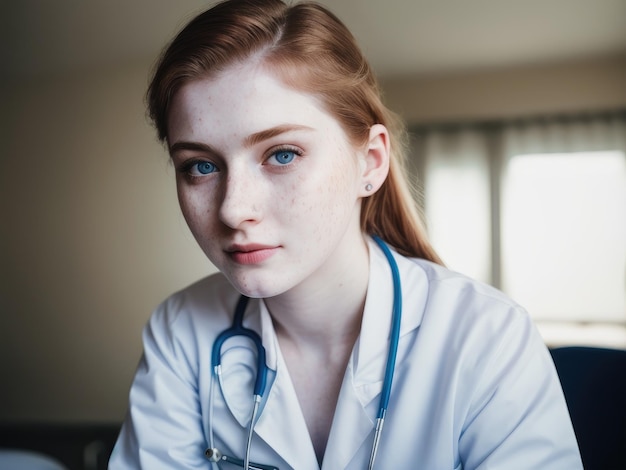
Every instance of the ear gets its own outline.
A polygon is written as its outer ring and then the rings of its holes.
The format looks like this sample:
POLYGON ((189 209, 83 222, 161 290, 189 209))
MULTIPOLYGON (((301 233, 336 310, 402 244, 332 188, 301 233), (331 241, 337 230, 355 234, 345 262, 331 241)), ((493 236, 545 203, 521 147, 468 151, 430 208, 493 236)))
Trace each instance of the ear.
POLYGON ((383 124, 375 124, 370 129, 369 139, 361 155, 362 181, 361 189, 359 195, 363 197, 371 196, 382 186, 389 172, 390 156, 390 139, 388 130, 383 124), (366 189, 367 185, 371 185, 371 189, 366 189))

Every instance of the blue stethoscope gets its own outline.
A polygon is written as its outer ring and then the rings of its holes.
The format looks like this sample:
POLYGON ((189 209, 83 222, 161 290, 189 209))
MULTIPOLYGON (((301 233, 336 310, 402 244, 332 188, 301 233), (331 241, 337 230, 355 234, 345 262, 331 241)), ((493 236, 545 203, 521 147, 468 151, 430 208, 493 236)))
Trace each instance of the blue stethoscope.
MULTIPOLYGON (((243 318, 249 298, 241 295, 236 307, 232 326, 220 333, 213 344, 212 353, 212 363, 214 378, 212 382, 209 401, 209 447, 205 452, 206 457, 213 462, 225 462, 235 464, 247 470, 278 470, 278 467, 250 462, 250 452, 254 426, 258 417, 259 407, 265 393, 269 368, 266 364, 266 356, 260 335, 252 330, 243 326, 243 318), (245 455, 243 460, 224 455, 214 447, 213 424, 213 405, 214 385, 216 381, 222 384, 221 359, 221 349, 225 341, 236 336, 243 336, 252 341, 257 351, 257 370, 253 393, 253 408, 246 440, 245 455)), ((402 307, 401 283, 397 264, 387 244, 378 237, 373 235, 374 240, 382 250, 388 260, 392 273, 394 297, 391 333, 384 379, 376 422, 375 432, 368 466, 368 470, 372 470, 374 465, 389 401, 399 341, 402 307)))

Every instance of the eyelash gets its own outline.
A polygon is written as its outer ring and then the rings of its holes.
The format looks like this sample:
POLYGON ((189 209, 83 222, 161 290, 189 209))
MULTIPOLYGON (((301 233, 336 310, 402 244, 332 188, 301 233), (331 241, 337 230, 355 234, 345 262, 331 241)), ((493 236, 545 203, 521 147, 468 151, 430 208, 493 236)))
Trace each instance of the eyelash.
POLYGON ((279 166, 283 167, 288 166, 293 163, 293 161, 299 157, 303 154, 302 150, 296 147, 292 146, 284 146, 271 149, 265 161, 270 165, 279 166), (289 161, 290 162, 282 163, 278 162, 276 157, 282 153, 289 153, 294 154, 294 158, 289 161), (276 163, 269 163, 271 159, 275 159, 276 163))
POLYGON ((210 174, 220 171, 218 167, 212 162, 207 160, 199 159, 190 159, 182 164, 177 170, 178 172, 186 175, 190 178, 201 178, 210 174), (213 170, 208 173, 200 173, 198 170, 198 174, 193 174, 194 168, 203 164, 207 164, 212 166, 213 170))

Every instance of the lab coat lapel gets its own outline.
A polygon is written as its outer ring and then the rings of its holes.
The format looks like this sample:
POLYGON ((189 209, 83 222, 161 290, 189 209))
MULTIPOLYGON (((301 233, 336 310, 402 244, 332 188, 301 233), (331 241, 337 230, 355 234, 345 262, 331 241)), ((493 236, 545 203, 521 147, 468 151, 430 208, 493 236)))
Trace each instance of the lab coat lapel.
POLYGON ((255 428, 255 432, 259 438, 266 442, 275 452, 293 468, 308 470, 319 470, 316 457, 303 415, 285 363, 280 351, 270 315, 264 303, 260 301, 260 317, 262 337, 266 350, 268 366, 277 371, 273 385, 269 391, 265 406, 255 428))
POLYGON ((339 397, 335 414, 325 453, 322 470, 331 470, 341 468, 347 468, 349 464, 354 458, 358 451, 372 439, 376 413, 375 398, 380 395, 382 382, 369 384, 365 387, 354 387, 353 367, 349 364, 339 397))
POLYGON ((319 470, 319 468, 313 447, 299 403, 285 364, 279 354, 278 371, 264 411, 255 428, 256 434, 262 439, 293 468, 308 470, 319 470))
MULTIPOLYGON (((371 239, 369 243, 370 259, 370 276, 360 335, 347 368, 336 411, 327 447, 322 469, 348 468, 358 454, 359 463, 355 468, 366 466, 371 449, 388 353, 394 297, 392 275, 388 261, 378 246, 371 239)), ((421 292, 407 293, 403 288, 403 309, 401 337, 415 330, 420 324, 426 296, 421 292)), ((400 271, 406 281, 407 263, 413 262, 400 257, 395 257, 400 271)), ((426 285, 426 278, 422 282, 413 285, 426 285)))
MULTIPOLYGON (((386 363, 390 337, 393 312, 394 288, 390 266, 384 254, 374 241, 369 240, 370 262, 370 276, 360 335, 356 350, 356 356, 357 367, 355 378, 363 381, 358 383, 369 383, 375 380, 382 380, 386 363), (382 358, 382 364, 378 360, 382 358)), ((414 261, 400 256, 394 253, 394 257, 397 263, 401 280, 402 306, 402 315, 400 333, 400 338, 414 331, 421 323, 427 299, 428 279, 423 271, 414 269, 414 261), (404 287, 408 285, 415 286, 410 290, 404 287)))
POLYGON ((379 397, 381 393, 387 354, 393 299, 393 286, 389 265, 379 249, 370 243, 370 276, 360 335, 347 368, 339 398, 324 460, 323 469, 347 468, 362 447, 369 449, 373 438, 379 397))

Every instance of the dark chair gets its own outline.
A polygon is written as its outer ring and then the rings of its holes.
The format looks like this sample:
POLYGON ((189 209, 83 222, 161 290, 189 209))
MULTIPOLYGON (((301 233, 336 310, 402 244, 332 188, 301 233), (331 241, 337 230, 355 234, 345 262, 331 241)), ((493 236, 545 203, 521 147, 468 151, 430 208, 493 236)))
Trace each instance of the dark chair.
POLYGON ((13 470, 66 470, 68 469, 56 460, 46 455, 31 451, 17 450, 10 450, 0 449, 0 469, 13 470))
MULTIPOLYGON (((117 423, 103 424, 90 424, 68 423, 64 424, 26 423, 0 423, 0 454, 4 454, 5 459, 11 457, 16 450, 35 452, 53 458, 69 470, 105 470, 108 465, 108 460, 121 426, 117 423)), ((12 470, 19 467, 4 465, 0 458, 0 470, 12 470)), ((31 467, 33 470, 38 467, 31 467)))
POLYGON ((550 350, 560 379, 578 442, 585 470, 603 470, 626 469, 626 350, 588 347, 558 347, 550 350))

